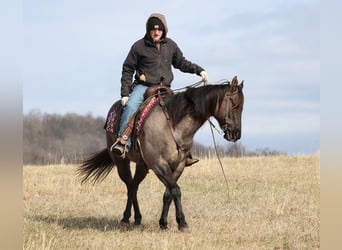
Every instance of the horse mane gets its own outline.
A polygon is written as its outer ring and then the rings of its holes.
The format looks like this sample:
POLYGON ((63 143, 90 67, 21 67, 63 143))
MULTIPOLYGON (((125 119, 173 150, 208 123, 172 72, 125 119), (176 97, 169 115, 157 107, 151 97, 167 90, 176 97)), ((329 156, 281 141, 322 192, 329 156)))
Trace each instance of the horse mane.
POLYGON ((214 111, 216 107, 217 103, 221 104, 225 93, 224 89, 230 85, 207 85, 202 87, 194 88, 188 88, 186 91, 178 93, 171 97, 167 99, 166 104, 169 114, 170 119, 174 128, 186 115, 189 115, 196 119, 201 120, 206 120, 214 111))

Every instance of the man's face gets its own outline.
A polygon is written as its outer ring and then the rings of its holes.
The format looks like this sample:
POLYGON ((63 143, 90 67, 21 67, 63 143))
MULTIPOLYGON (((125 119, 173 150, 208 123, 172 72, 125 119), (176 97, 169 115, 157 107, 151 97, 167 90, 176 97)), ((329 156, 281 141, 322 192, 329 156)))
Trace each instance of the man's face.
POLYGON ((150 35, 154 42, 160 42, 160 40, 163 34, 163 30, 159 29, 154 29, 150 31, 150 35))

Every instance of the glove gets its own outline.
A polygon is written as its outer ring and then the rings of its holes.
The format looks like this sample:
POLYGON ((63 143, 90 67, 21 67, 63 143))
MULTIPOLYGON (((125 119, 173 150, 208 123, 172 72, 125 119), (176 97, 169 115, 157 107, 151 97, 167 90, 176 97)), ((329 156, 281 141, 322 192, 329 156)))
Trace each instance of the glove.
POLYGON ((206 86, 207 82, 208 84, 208 76, 206 72, 205 71, 201 71, 200 74, 201 78, 202 76, 202 80, 206 86))
POLYGON ((122 106, 125 106, 129 98, 128 96, 125 96, 121 98, 121 102, 122 106))

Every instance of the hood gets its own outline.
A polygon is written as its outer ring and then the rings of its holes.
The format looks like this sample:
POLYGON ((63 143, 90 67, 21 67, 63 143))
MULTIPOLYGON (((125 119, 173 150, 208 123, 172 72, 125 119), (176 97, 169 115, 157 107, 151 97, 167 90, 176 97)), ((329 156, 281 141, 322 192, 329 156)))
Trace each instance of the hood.
POLYGON ((165 16, 162 14, 158 13, 154 13, 150 15, 146 22, 146 33, 149 37, 148 31, 148 27, 147 27, 149 19, 153 17, 156 17, 157 18, 163 23, 165 30, 163 33, 162 39, 163 38, 165 38, 168 32, 168 29, 165 16))

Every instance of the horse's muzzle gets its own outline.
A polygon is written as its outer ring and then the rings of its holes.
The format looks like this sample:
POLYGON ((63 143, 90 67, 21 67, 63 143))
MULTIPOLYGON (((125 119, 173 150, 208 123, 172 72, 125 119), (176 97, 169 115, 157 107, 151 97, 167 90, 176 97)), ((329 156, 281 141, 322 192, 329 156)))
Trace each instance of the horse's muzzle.
POLYGON ((240 139, 241 137, 241 130, 237 129, 233 130, 226 130, 224 134, 224 137, 226 140, 234 142, 240 139))

